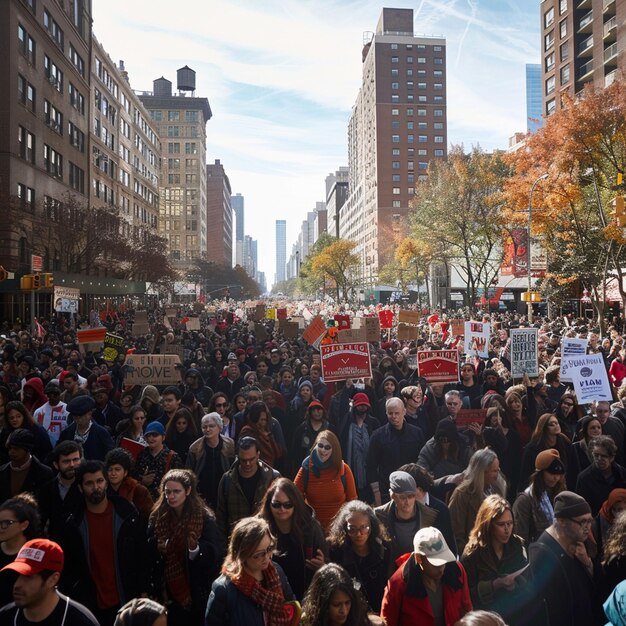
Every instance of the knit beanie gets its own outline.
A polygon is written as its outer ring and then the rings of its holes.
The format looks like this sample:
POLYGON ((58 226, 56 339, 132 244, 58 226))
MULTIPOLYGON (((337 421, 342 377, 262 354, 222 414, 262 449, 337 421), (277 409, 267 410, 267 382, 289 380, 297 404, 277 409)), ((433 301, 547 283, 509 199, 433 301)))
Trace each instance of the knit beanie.
POLYGON ((556 518, 563 518, 570 519, 582 515, 591 513, 591 509, 590 506, 584 498, 570 491, 563 491, 554 498, 554 514, 556 518))

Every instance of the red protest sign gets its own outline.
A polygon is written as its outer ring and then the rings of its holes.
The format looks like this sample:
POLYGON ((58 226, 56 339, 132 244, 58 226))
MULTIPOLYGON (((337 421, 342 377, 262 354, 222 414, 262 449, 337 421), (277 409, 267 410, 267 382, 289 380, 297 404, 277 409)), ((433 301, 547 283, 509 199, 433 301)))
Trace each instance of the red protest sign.
POLYGON ((461 426, 464 427, 474 423, 483 424, 486 418, 487 409, 461 409, 458 413, 455 420, 457 427, 461 426))
POLYGON ((350 378, 372 378, 369 347, 367 342, 360 342, 358 343, 332 344, 320 346, 322 370, 325 382, 333 382, 343 380, 350 378))
POLYGON ((326 332, 326 326, 323 319, 319 315, 312 319, 308 326, 303 333, 303 337, 306 342, 312 345, 320 336, 326 332))
POLYGON ((103 326, 103 327, 83 329, 77 331, 78 344, 97 343, 103 343, 107 332, 107 328, 103 326))
POLYGON ((393 311, 389 310, 381 310, 378 312, 380 323, 380 328, 392 328, 393 324, 393 311))
POLYGON ((443 350, 439 351, 419 351, 417 354, 418 367, 419 375, 427 379, 428 383, 437 382, 447 383, 454 382, 458 382, 459 376, 458 351, 454 350, 443 350))
POLYGON ((339 330, 347 330, 351 328, 350 316, 342 314, 335 314, 334 319, 337 323, 339 330))

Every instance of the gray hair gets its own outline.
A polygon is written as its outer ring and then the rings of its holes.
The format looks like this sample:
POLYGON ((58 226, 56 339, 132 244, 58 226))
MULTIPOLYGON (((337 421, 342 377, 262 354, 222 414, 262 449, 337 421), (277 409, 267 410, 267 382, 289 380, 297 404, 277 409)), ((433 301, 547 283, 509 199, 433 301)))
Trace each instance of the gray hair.
POLYGON ((406 408, 405 407, 404 403, 401 398, 396 397, 392 397, 387 400, 385 404, 385 409, 387 410, 391 406, 395 404, 402 408, 406 408))
POLYGON ((212 412, 203 416, 201 420, 201 425, 203 425, 209 421, 213 421, 217 425, 222 432, 224 425, 222 417, 216 412, 212 412))
POLYGON ((445 394, 444 399, 446 402, 452 398, 456 398, 462 402, 462 397, 459 391, 457 390, 450 390, 445 394))
POLYGON ((591 453, 597 448, 601 447, 605 449, 608 454, 612 457, 615 457, 617 453, 617 446, 614 440, 611 436, 605 435, 600 435, 588 441, 588 447, 591 453))

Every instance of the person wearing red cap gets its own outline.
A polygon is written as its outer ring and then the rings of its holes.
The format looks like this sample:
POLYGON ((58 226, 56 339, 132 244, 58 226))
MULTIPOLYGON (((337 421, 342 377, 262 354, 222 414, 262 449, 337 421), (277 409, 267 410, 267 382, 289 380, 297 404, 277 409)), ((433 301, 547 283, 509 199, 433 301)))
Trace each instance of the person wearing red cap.
POLYGON ((32 624, 68 626, 100 626, 94 616, 85 606, 58 592, 56 588, 64 565, 64 552, 58 544, 50 540, 38 538, 27 542, 23 545, 15 560, 0 570, 0 583, 9 584, 10 573, 13 573, 13 602, 0 608, 0 624, 11 624, 15 626, 27 626, 32 624))

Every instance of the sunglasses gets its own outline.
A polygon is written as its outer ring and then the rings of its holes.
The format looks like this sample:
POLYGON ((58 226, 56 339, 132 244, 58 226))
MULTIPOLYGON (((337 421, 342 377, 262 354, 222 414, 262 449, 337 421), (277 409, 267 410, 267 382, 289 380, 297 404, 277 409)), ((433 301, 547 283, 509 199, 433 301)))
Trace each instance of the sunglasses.
POLYGON ((267 549, 263 550, 261 550, 251 555, 251 559, 258 560, 271 555, 277 547, 273 544, 270 544, 267 549))
POLYGON ((289 510, 293 508, 294 508, 294 506, 293 502, 289 501, 279 502, 281 501, 271 501, 271 507, 276 510, 282 509, 289 510))
POLYGON ((317 448, 320 449, 322 449, 328 451, 332 449, 332 446, 329 444, 324 444, 320 442, 320 443, 317 444, 317 448))

